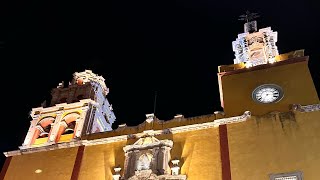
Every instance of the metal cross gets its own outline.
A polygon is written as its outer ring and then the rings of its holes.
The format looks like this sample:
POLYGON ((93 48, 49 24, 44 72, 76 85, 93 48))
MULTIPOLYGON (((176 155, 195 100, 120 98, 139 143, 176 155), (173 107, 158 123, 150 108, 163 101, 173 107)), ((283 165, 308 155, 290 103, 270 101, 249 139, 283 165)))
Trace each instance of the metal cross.
POLYGON ((241 17, 237 20, 242 20, 247 22, 248 23, 250 21, 254 20, 254 19, 259 17, 258 13, 249 13, 251 12, 247 10, 245 14, 238 16, 241 17))

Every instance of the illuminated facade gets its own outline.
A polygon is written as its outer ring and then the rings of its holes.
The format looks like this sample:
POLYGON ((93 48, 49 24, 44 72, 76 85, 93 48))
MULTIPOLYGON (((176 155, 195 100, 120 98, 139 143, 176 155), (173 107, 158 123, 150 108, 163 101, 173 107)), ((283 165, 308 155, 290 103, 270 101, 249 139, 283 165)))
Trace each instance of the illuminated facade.
MULTIPOLYGON (((320 102, 308 68, 308 56, 304 56, 303 50, 278 55, 276 44, 277 34, 269 28, 257 29, 252 25, 232 43, 236 58, 234 64, 219 66, 218 79, 221 105, 225 111, 217 111, 212 114, 186 118, 182 115, 178 115, 167 121, 160 120, 153 114, 146 114, 146 120, 141 124, 131 127, 122 124, 112 131, 111 126, 115 119, 111 106, 105 97, 109 93, 103 78, 88 70, 74 74, 73 80, 68 87, 63 87, 63 83, 52 91, 52 100, 49 107, 34 108, 31 113, 32 121, 23 145, 17 150, 4 153, 7 158, 2 170, 0 178, 8 180, 20 179, 89 180, 131 180, 152 179, 157 180, 273 180, 318 180, 320 176, 319 170, 320 158, 320 102)), ((246 22, 253 25, 257 22, 246 22)))

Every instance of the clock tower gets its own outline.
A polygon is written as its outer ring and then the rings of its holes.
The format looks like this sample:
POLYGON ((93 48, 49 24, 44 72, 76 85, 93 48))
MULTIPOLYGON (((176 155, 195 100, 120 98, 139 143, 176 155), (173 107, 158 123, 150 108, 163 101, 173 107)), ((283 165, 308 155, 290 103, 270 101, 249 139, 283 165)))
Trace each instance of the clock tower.
POLYGON ((319 99, 309 70, 308 65, 309 56, 304 56, 304 50, 299 50, 279 55, 276 44, 277 40, 277 32, 268 27, 264 28, 258 30, 256 21, 252 20, 252 14, 247 13, 247 15, 243 15, 247 21, 244 26, 245 32, 239 34, 235 41, 232 42, 233 51, 235 52, 234 64, 230 65, 223 65, 218 67, 218 77, 221 105, 224 109, 226 116, 232 116, 241 115, 244 111, 248 110, 255 115, 260 115, 275 111, 288 111, 293 104, 300 104, 302 105, 319 103, 319 99))

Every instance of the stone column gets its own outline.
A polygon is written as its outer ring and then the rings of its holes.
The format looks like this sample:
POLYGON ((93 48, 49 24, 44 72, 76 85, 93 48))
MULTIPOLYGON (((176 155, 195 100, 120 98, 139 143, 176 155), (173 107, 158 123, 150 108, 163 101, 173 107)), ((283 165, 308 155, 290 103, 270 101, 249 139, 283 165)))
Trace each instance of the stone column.
POLYGON ((58 142, 59 141, 61 136, 64 132, 65 130, 68 126, 68 125, 65 121, 61 121, 57 124, 59 124, 59 128, 57 133, 56 136, 55 142, 58 142))
POLYGON ((158 165, 158 161, 159 147, 154 147, 152 150, 152 154, 153 156, 151 164, 151 168, 152 172, 156 174, 158 173, 158 168, 159 170, 158 165))
POLYGON ((22 145, 23 147, 27 146, 27 147, 31 145, 34 137, 37 132, 38 134, 36 127, 37 122, 39 118, 39 115, 34 116, 31 118, 34 119, 30 121, 30 126, 26 137, 23 144, 22 145))
POLYGON ((87 113, 87 112, 89 108, 87 105, 86 107, 84 107, 82 108, 82 112, 80 116, 81 117, 77 119, 76 122, 75 133, 74 138, 80 138, 84 124, 87 113))
POLYGON ((124 168, 125 170, 124 175, 125 179, 127 179, 133 175, 134 175, 135 169, 136 157, 134 152, 132 151, 128 151, 130 152, 126 152, 125 157, 125 161, 124 168))
POLYGON ((48 143, 54 143, 59 129, 59 123, 61 119, 63 112, 64 111, 58 111, 57 113, 56 111, 56 116, 55 121, 52 125, 52 127, 50 135, 48 138, 48 143))
POLYGON ((164 153, 164 169, 163 167, 164 171, 165 169, 164 174, 170 174, 170 171, 169 162, 171 158, 170 152, 171 148, 166 146, 162 148, 164 148, 165 155, 164 153))
POLYGON ((158 154, 158 170, 160 174, 161 175, 165 174, 166 170, 166 159, 165 161, 166 155, 166 151, 165 147, 160 147, 158 154))

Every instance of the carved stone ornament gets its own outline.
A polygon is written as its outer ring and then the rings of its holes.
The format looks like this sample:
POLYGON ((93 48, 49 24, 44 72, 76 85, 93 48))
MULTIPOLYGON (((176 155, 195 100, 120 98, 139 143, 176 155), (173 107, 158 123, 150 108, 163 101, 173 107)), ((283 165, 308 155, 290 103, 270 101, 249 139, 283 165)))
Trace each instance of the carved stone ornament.
POLYGON ((303 112, 307 112, 318 111, 320 110, 320 104, 315 104, 303 106, 299 104, 293 104, 291 109, 295 111, 303 112))
POLYGON ((125 155, 124 174, 122 179, 131 180, 139 180, 143 179, 150 180, 161 180, 172 179, 181 180, 186 179, 186 175, 178 175, 172 176, 170 168, 169 163, 171 159, 170 155, 170 151, 173 146, 173 141, 169 140, 159 140, 152 135, 146 134, 146 136, 142 137, 132 145, 128 145, 123 148, 125 155))
POLYGON ((259 32, 251 32, 253 33, 247 32, 238 34, 238 38, 234 41, 232 43, 233 50, 235 54, 234 64, 237 64, 243 62, 251 65, 249 66, 254 66, 268 63, 273 63, 276 57, 279 53, 276 45, 277 39, 277 32, 272 31, 270 27, 259 29, 259 32))

